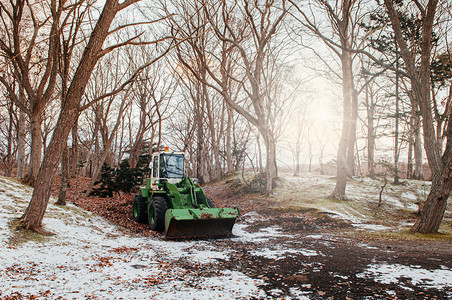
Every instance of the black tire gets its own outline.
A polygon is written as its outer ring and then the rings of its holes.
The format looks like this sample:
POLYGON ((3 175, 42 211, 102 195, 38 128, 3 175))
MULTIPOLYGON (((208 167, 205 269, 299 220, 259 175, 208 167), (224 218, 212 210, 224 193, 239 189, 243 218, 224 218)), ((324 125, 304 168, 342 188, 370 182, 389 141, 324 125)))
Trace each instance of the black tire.
POLYGON ((210 208, 214 208, 215 206, 212 199, 210 197, 206 197, 206 199, 207 203, 210 208))
POLYGON ((145 198, 143 198, 141 194, 136 194, 133 199, 133 220, 139 223, 146 223, 148 218, 147 206, 146 203, 145 198))
POLYGON ((165 198, 158 196, 154 197, 153 197, 149 206, 148 215, 148 222, 150 229, 156 231, 160 231, 160 232, 164 231, 165 225, 165 216, 167 208, 167 204, 165 198))

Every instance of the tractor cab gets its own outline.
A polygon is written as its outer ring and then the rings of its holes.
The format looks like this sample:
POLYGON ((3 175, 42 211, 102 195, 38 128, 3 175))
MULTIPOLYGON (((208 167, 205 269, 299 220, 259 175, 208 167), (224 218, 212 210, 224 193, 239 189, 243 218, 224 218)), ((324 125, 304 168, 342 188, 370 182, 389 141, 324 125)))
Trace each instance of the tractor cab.
POLYGON ((157 189, 157 184, 163 181, 167 181, 170 183, 174 184, 180 181, 184 178, 185 174, 184 163, 184 153, 178 152, 172 152, 166 151, 164 152, 159 152, 153 153, 152 157, 152 161, 150 166, 151 172, 152 189, 157 189))

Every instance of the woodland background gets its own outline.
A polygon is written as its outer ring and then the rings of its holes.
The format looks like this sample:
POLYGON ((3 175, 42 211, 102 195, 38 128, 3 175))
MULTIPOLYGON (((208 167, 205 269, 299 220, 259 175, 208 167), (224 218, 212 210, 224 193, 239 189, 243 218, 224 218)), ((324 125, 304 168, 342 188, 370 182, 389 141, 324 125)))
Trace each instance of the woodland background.
POLYGON ((431 191, 413 231, 438 232, 452 185, 452 128, 450 124, 452 88, 451 3, 444 0, 417 1, 317 0, 299 2, 290 0, 228 1, 63 0, 35 1, 10 0, 0 2, 0 128, 1 168, 5 176, 15 176, 36 187, 30 203, 22 218, 24 227, 39 231, 49 198, 51 183, 56 173, 61 173, 60 200, 64 204, 65 190, 70 177, 91 177, 89 193, 105 165, 113 169, 122 163, 132 169, 153 150, 166 146, 186 153, 188 174, 206 183, 236 172, 253 170, 261 192, 271 193, 274 179, 282 169, 297 174, 302 171, 334 172, 337 184, 330 197, 342 199, 346 196, 346 178, 359 175, 392 177, 396 184, 401 178, 432 179, 431 191))

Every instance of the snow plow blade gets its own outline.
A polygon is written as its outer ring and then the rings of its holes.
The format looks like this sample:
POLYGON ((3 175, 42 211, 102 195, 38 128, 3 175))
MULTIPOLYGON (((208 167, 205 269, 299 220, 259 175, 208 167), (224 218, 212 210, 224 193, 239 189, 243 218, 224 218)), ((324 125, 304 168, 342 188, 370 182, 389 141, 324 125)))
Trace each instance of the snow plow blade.
POLYGON ((184 238, 207 237, 221 237, 230 235, 234 224, 239 214, 239 210, 236 208, 203 208, 195 209, 189 208, 187 209, 168 209, 165 218, 165 233, 167 238, 184 238))

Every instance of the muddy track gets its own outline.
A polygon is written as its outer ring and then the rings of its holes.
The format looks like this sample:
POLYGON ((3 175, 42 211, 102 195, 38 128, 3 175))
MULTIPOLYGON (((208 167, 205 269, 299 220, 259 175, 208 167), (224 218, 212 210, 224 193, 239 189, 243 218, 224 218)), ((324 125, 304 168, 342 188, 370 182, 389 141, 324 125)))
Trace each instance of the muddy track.
MULTIPOLYGON (((407 242, 380 240, 364 240, 359 235, 355 238, 350 236, 350 228, 343 225, 339 230, 334 222, 304 214, 298 217, 273 217, 269 219, 254 221, 244 228, 250 235, 260 233, 257 241, 235 241, 235 238, 218 240, 210 240, 210 245, 231 253, 228 259, 217 259, 218 263, 212 263, 207 267, 213 275, 219 270, 227 270, 240 271, 248 276, 262 281, 261 288, 270 297, 281 298, 285 297, 313 299, 401 299, 452 299, 452 286, 441 289, 424 287, 428 282, 415 283, 409 278, 403 278, 403 275, 394 282, 382 282, 366 271, 371 265, 382 263, 399 266, 415 266, 422 270, 452 269, 452 252, 448 243, 439 242, 431 243, 407 242), (266 238, 269 227, 275 229, 266 238), (347 235, 342 233, 347 229, 347 235), (437 248, 432 253, 432 248, 437 248)), ((185 261, 178 261, 185 268, 193 268, 192 263, 185 261)), ((391 268, 387 272, 395 272, 391 268)), ((244 226, 238 222, 238 226, 244 226)))

